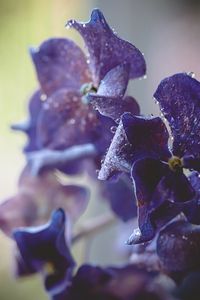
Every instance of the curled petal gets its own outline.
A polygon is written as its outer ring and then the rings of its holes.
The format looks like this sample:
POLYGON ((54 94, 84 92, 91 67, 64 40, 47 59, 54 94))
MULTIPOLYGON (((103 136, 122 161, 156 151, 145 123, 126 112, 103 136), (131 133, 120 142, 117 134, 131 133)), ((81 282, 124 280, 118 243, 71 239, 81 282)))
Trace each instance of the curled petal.
POLYGON ((87 96, 94 109, 96 109, 103 115, 107 117, 111 118, 116 121, 119 120, 123 113, 128 112, 129 112, 135 115, 139 115, 140 114, 140 110, 139 106, 137 102, 134 98, 130 96, 126 96, 123 98, 102 96, 97 94, 90 94, 87 96))
POLYGON ((173 151, 174 155, 181 157, 185 155, 194 155, 195 158, 200 157, 200 138, 199 134, 200 126, 199 118, 200 114, 200 83, 196 80, 190 76, 185 73, 179 73, 181 74, 176 74, 163 80, 158 87, 154 95, 154 96, 159 103, 161 110, 165 117, 168 121, 171 128, 174 140, 173 145, 173 151))
POLYGON ((121 121, 119 125, 118 126, 114 136, 107 153, 100 170, 98 177, 101 180, 105 180, 117 174, 119 171, 130 172, 131 168, 132 149, 131 146, 128 141, 124 130, 122 122, 121 121))
MULTIPOLYGON (((51 221, 41 228, 42 227, 35 227, 18 229, 14 231, 13 236, 17 244, 18 249, 24 266, 26 266, 27 274, 30 270, 30 274, 38 272, 43 272, 44 276, 45 286, 48 291, 53 294, 60 292, 65 288, 71 275, 71 272, 74 266, 74 261, 70 253, 66 242, 65 233, 65 228, 66 224, 64 211, 61 209, 57 209, 52 215, 51 221), (44 272, 47 265, 50 265, 52 270, 51 273, 44 272)), ((22 271, 21 274, 26 275, 22 273, 22 271)))
POLYGON ((123 40, 118 37, 109 26, 100 10, 94 9, 92 12, 90 21, 85 23, 81 23, 74 20, 70 20, 66 25, 74 28, 79 31, 79 32, 83 38, 88 49, 90 63, 89 63, 92 73, 94 82, 97 87, 100 82, 109 71, 117 66, 122 64, 126 64, 130 65, 130 71, 129 78, 135 78, 140 77, 144 75, 146 71, 146 66, 144 58, 141 52, 134 46, 126 41, 123 40))
POLYGON ((80 89, 81 85, 86 82, 90 82, 91 80, 89 71, 85 56, 81 49, 72 41, 67 39, 59 38, 53 38, 47 40, 41 44, 39 48, 31 48, 30 51, 36 70, 38 79, 40 83, 42 91, 45 95, 50 96, 52 93, 61 88, 80 89))

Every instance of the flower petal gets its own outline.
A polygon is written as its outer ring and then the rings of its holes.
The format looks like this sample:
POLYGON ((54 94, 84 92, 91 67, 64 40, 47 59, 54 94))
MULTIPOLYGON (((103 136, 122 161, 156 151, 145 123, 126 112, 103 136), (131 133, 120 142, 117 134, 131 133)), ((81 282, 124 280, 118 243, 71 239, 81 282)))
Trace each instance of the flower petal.
POLYGON ((42 95, 41 91, 36 91, 32 96, 29 101, 28 107, 29 115, 29 120, 24 123, 14 124, 10 127, 14 130, 22 131, 23 132, 27 134, 28 140, 28 141, 24 149, 25 153, 26 152, 34 151, 38 149, 36 131, 37 123, 39 115, 40 112, 42 108, 42 104, 43 104, 41 100, 42 95))
POLYGON ((91 81, 90 75, 87 64, 85 55, 79 47, 72 41, 67 39, 61 38, 53 38, 47 40, 40 45, 40 47, 35 49, 33 48, 30 49, 31 55, 36 68, 37 76, 41 86, 42 91, 45 95, 50 96, 54 92, 61 88, 69 88, 79 90, 82 84, 91 81))
POLYGON ((136 215, 136 209, 134 193, 133 186, 130 179, 129 178, 126 174, 122 174, 116 181, 108 181, 102 182, 101 186, 100 186, 102 194, 109 203, 114 213, 121 219, 126 222, 127 221, 135 217, 136 215))
POLYGON ((167 129, 164 123, 161 118, 157 117, 145 118, 146 117, 135 116, 129 113, 125 113, 122 117, 122 121, 124 128, 126 134, 129 142, 132 146, 134 159, 135 160, 139 157, 149 156, 154 157, 158 159, 167 160, 171 156, 168 147, 168 141, 169 137, 167 129))
POLYGON ((179 73, 181 74, 176 74, 163 80, 158 87, 154 95, 154 96, 159 103, 162 112, 169 123, 171 128, 174 140, 173 145, 173 154, 180 157, 184 155, 194 155, 195 158, 200 157, 200 139, 199 135, 200 125, 199 119, 200 113, 200 83, 196 80, 190 76, 185 73, 179 73))
POLYGON ((42 227, 34 227, 30 228, 18 229, 14 231, 13 236, 16 242, 22 258, 27 268, 31 273, 36 272, 43 272, 47 264, 51 264, 53 269, 52 273, 44 275, 44 279, 47 290, 53 294, 60 292, 65 288, 68 282, 68 278, 70 275, 70 271, 74 266, 74 261, 69 251, 68 247, 66 243, 65 234, 65 215, 63 209, 59 209, 52 214, 51 222, 42 227))
POLYGON ((101 11, 95 8, 92 12, 90 21, 85 23, 83 22, 78 22, 74 20, 70 20, 66 25, 74 28, 79 31, 84 40, 89 52, 90 67, 93 75, 93 80, 96 86, 98 86, 100 82, 108 72, 112 69, 117 66, 125 63, 130 65, 130 71, 129 78, 135 78, 140 77, 144 75, 146 71, 146 66, 144 58, 141 52, 134 46, 128 42, 121 39, 117 36, 109 26, 106 21, 101 11))
POLYGON ((160 259, 164 268, 168 271, 190 271, 191 269, 195 269, 200 266, 199 261, 200 237, 200 230, 199 226, 189 224, 186 220, 178 220, 170 224, 161 231, 158 238, 157 243, 157 252, 160 259))

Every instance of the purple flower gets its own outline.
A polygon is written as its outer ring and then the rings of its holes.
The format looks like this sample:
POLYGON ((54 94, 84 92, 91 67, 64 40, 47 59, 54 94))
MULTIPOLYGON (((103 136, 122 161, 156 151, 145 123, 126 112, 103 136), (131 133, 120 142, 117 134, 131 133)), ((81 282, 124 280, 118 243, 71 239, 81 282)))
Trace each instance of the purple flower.
POLYGON ((13 234, 15 240, 19 251, 19 254, 17 258, 18 262, 18 275, 21 276, 41 272, 44 277, 44 281, 47 291, 53 294, 60 292, 67 286, 70 279, 72 270, 74 266, 74 262, 67 245, 65 234, 65 229, 66 223, 64 210, 59 209, 52 214, 51 221, 44 226, 38 227, 16 229, 13 234))
MULTIPOLYGON (((139 114, 139 108, 137 103, 132 97, 124 96, 129 79, 140 77, 144 75, 146 70, 145 62, 143 56, 139 50, 129 43, 119 38, 108 25, 102 13, 97 9, 91 13, 91 20, 87 23, 79 23, 73 20, 68 22, 68 27, 73 27, 79 31, 83 38, 89 53, 88 59, 80 48, 72 41, 65 39, 57 38, 46 40, 38 49, 31 49, 31 54, 36 70, 37 75, 40 85, 40 90, 37 94, 37 99, 31 99, 31 103, 37 101, 39 96, 44 102, 40 104, 40 108, 30 107, 30 123, 29 130, 26 130, 30 141, 26 151, 33 151, 40 150, 42 155, 42 149, 50 149, 54 151, 60 151, 59 156, 59 160, 54 161, 54 166, 67 173, 75 173, 80 172, 83 168, 82 164, 89 156, 95 164, 95 169, 100 167, 100 161, 102 156, 105 152, 112 138, 112 133, 109 129, 116 126, 116 120, 126 111, 130 111, 135 114, 139 114), (74 150, 72 146, 81 146, 78 148, 83 149, 81 155, 79 152, 80 159, 77 158, 65 161, 64 150, 71 149, 72 155, 74 150), (90 149, 84 152, 84 145, 90 145, 90 149)), ((42 160, 42 161, 36 172, 39 172, 41 167, 52 167, 53 159, 42 160)), ((31 161, 37 160, 38 157, 36 153, 36 158, 31 154, 31 161)), ((12 126, 16 129, 20 129, 20 127, 12 126)))
POLYGON ((139 229, 136 229, 128 241, 129 244, 145 242, 153 238, 158 230, 170 220, 182 211, 184 212, 189 221, 196 224, 200 224, 199 203, 199 187, 195 186, 194 182, 196 177, 193 173, 188 177, 184 174, 183 170, 192 168, 198 170, 200 143, 198 135, 198 124, 193 124, 192 121, 198 113, 200 86, 198 82, 186 74, 178 74, 162 81, 154 95, 160 104, 162 112, 169 122, 170 127, 172 131, 173 141, 172 149, 171 150, 168 143, 169 135, 167 129, 161 118, 147 118, 134 116, 129 113, 125 113, 122 118, 111 144, 99 174, 99 179, 107 179, 121 171, 130 172, 133 179, 138 208, 138 221, 139 229))

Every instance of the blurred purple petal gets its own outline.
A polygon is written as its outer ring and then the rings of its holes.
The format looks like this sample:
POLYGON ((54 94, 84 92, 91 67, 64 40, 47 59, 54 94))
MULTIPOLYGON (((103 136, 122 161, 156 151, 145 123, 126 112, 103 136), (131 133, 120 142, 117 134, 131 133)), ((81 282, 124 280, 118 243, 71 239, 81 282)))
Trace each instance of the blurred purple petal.
POLYGON ((144 75, 146 71, 146 66, 144 58, 141 52, 135 47, 131 44, 119 38, 108 25, 103 15, 100 10, 94 9, 92 12, 90 21, 85 23, 81 23, 74 20, 70 20, 67 25, 74 28, 79 31, 84 40, 89 52, 89 63, 92 73, 94 82, 97 87, 100 82, 109 71, 117 66, 122 64, 126 64, 130 65, 130 71, 129 78, 135 78, 140 77, 144 75))
POLYGON ((96 127, 98 123, 96 112, 91 109, 88 105, 84 104, 81 100, 81 96, 78 92, 65 89, 60 89, 47 99, 44 104, 38 120, 37 132, 38 144, 42 147, 47 147, 51 149, 65 149, 71 146, 89 142, 90 141, 90 137, 93 133, 96 134, 96 127))
POLYGON ((45 284, 46 289, 52 294, 57 293, 61 291, 65 288, 68 283, 68 280, 71 274, 70 273, 74 266, 74 262, 67 245, 65 235, 65 228, 66 224, 64 211, 61 209, 59 209, 52 214, 51 222, 42 227, 34 227, 18 229, 14 231, 13 236, 17 244, 19 251, 24 263, 31 274, 34 272, 43 272, 45 284), (51 273, 45 273, 45 267, 50 264, 52 269, 51 273))
POLYGON ((167 78, 162 81, 155 92, 154 96, 159 103, 162 112, 169 123, 171 128, 174 140, 173 145, 173 151, 174 155, 181 157, 185 155, 192 155, 196 158, 200 156, 200 139, 199 135, 200 125, 199 119, 200 111, 200 83, 196 80, 190 76, 185 73, 180 73, 167 78))
POLYGON ((81 49, 72 41, 67 39, 61 38, 53 38, 49 39, 42 43, 38 49, 31 49, 31 55, 36 68, 37 76, 41 86, 42 92, 48 96, 49 96, 60 88, 75 89, 75 90, 80 89, 81 85, 86 82, 90 82, 91 80, 89 71, 85 56, 81 49))
POLYGON ((88 203, 89 194, 86 188, 76 185, 62 185, 53 173, 49 172, 44 172, 38 177, 31 176, 29 170, 25 169, 22 173, 19 183, 19 188, 17 194, 10 198, 0 204, 0 228, 8 235, 10 235, 12 230, 17 227, 22 227, 33 226, 42 224, 48 220, 52 211, 53 210, 62 207, 68 215, 71 221, 76 221, 85 210, 88 203))
POLYGON ((28 140, 27 144, 24 149, 25 152, 34 151, 38 149, 36 130, 39 115, 42 108, 42 104, 43 104, 41 100, 42 95, 41 91, 36 91, 32 96, 29 101, 28 112, 29 110, 29 117, 28 121, 25 122, 27 123, 21 123, 12 125, 11 129, 22 131, 27 134, 28 140))

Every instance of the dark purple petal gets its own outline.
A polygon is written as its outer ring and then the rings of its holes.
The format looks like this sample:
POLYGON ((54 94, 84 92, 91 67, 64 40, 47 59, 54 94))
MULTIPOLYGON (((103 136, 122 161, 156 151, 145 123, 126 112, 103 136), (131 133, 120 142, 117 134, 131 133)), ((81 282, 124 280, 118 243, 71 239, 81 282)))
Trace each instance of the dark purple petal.
POLYGON ((158 160, 151 158, 147 158, 136 161, 132 168, 132 177, 134 184, 136 197, 138 206, 140 207, 145 205, 149 206, 149 209, 154 209, 162 203, 162 202, 166 200, 165 194, 166 195, 165 191, 161 190, 159 184, 162 179, 168 171, 168 167, 164 164, 158 160), (164 191, 164 196, 163 194, 164 191))
POLYGON ((132 146, 133 150, 133 156, 135 161, 139 157, 149 156, 154 157, 158 159, 167 160, 171 156, 168 147, 168 141, 169 137, 167 129, 164 123, 161 118, 157 117, 146 118, 138 116, 131 115, 130 113, 125 113, 122 117, 123 126, 129 142, 132 146))
POLYGON ((200 125, 200 83, 196 80, 190 76, 185 73, 180 73, 167 78, 162 81, 158 87, 154 95, 155 99, 158 101, 162 112, 169 123, 171 128, 174 140, 173 145, 173 154, 181 157, 185 155, 194 155, 195 158, 200 157, 200 139, 199 135, 200 125))
POLYGON ((197 171, 200 172, 200 158, 196 158, 192 155, 187 155, 182 158, 183 166, 185 168, 192 169, 197 171))
POLYGON ((11 127, 12 129, 22 131, 27 134, 28 140, 27 144, 24 149, 25 152, 34 151, 38 149, 36 133, 37 122, 38 120, 39 114, 42 108, 43 103, 41 102, 42 95, 41 91, 36 91, 32 96, 29 101, 28 112, 29 110, 29 118, 27 122, 12 125, 11 127))
POLYGON ((72 270, 74 266, 74 262, 72 257, 67 246, 65 236, 65 215, 63 209, 59 209, 52 214, 51 222, 46 224, 43 228, 39 227, 26 228, 18 229, 14 231, 13 236, 16 242, 22 258, 28 271, 30 267, 30 273, 37 272, 44 272, 45 267, 49 264, 51 265, 53 272, 49 274, 48 273, 44 275, 45 285, 46 289, 53 294, 63 290, 68 283, 68 279, 72 270))
POLYGON ((85 22, 78 22, 74 20, 70 20, 67 25, 74 28, 79 31, 84 40, 89 52, 89 63, 92 73, 94 82, 97 88, 100 82, 109 71, 117 66, 122 64, 126 64, 130 65, 130 71, 129 78, 135 78, 140 77, 144 75, 146 71, 146 66, 144 58, 141 52, 135 47, 131 44, 119 38, 108 25, 103 15, 100 10, 96 9, 92 11, 90 22, 83 23, 85 22))
POLYGON ((200 230, 199 226, 189 224, 187 221, 182 220, 178 220, 170 224, 161 231, 158 238, 157 243, 157 252, 163 266, 167 271, 190 271, 200 267, 199 257, 200 245, 200 230))
POLYGON ((152 240, 160 230, 163 226, 164 226, 171 220, 180 214, 181 210, 176 204, 167 200, 160 205, 160 206, 155 209, 150 210, 148 206, 143 206, 138 208, 138 222, 139 228, 135 229, 132 234, 129 238, 127 242, 127 244, 131 245, 134 244, 138 244, 148 242, 152 240))
POLYGON ((43 93, 48 96, 54 92, 61 88, 65 88, 79 90, 82 84, 91 81, 90 74, 88 69, 88 65, 86 61, 86 57, 80 48, 72 41, 67 39, 59 38, 52 38, 42 43, 38 49, 31 48, 31 54, 36 70, 37 74, 41 87, 43 93))
POLYGON ((125 222, 131 219, 136 216, 136 207, 135 202, 134 191, 133 186, 130 179, 129 178, 126 174, 122 174, 116 181, 108 181, 102 182, 100 187, 102 193, 105 198, 109 203, 113 212, 120 218, 125 222))

